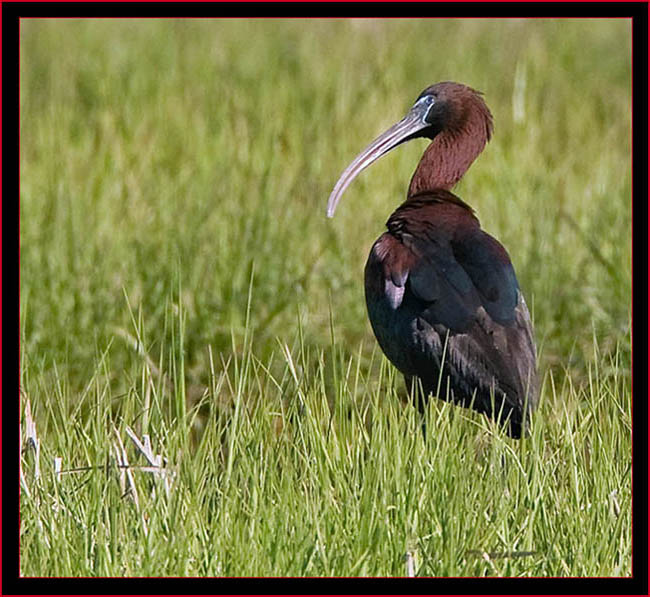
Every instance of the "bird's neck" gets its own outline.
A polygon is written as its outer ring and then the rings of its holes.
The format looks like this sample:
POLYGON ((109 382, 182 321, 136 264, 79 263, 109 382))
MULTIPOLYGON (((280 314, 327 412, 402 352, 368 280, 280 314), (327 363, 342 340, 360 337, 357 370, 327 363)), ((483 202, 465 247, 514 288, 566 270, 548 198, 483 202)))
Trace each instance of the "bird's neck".
POLYGON ((475 159, 482 151, 489 137, 489 132, 483 127, 471 126, 460 131, 444 130, 435 137, 425 151, 411 180, 408 193, 409 197, 423 192, 437 190, 450 190, 462 177, 475 159))

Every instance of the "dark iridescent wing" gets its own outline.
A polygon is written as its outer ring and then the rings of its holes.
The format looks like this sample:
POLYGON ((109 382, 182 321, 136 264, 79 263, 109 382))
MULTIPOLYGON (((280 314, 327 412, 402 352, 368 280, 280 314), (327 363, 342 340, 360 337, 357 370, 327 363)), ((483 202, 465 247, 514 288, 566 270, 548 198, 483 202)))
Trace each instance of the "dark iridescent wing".
POLYGON ((518 284, 513 266, 507 253, 501 244, 495 239, 483 231, 477 228, 468 232, 453 240, 451 244, 456 261, 468 275, 479 295, 483 307, 494 321, 506 325, 513 321, 518 299, 518 284))
POLYGON ((419 238, 406 233, 402 235, 402 242, 417 258, 409 274, 410 288, 417 297, 430 304, 423 317, 432 323, 440 323, 455 331, 464 331, 474 321, 477 308, 482 305, 489 315, 497 322, 505 325, 513 321, 518 294, 518 285, 514 270, 506 251, 497 241, 479 228, 463 231, 458 238, 432 240, 428 235, 419 238))

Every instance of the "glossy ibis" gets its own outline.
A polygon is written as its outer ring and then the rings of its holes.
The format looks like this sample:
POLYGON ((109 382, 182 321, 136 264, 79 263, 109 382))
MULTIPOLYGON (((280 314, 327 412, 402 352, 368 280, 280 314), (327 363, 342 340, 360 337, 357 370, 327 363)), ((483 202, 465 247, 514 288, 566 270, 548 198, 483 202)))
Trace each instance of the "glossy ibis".
POLYGON ((496 420, 515 439, 527 432, 529 416, 538 399, 535 346, 529 313, 507 252, 497 240, 482 230, 473 209, 451 191, 492 136, 492 116, 480 93, 460 83, 440 82, 424 90, 406 116, 365 148, 344 171, 329 197, 327 216, 332 217, 343 192, 362 170, 402 142, 421 137, 431 139, 410 182, 406 201, 388 218, 387 229, 373 245, 365 269, 365 291, 368 314, 376 339, 389 360, 403 373, 409 391, 415 396, 421 411, 430 394, 476 410, 496 420))

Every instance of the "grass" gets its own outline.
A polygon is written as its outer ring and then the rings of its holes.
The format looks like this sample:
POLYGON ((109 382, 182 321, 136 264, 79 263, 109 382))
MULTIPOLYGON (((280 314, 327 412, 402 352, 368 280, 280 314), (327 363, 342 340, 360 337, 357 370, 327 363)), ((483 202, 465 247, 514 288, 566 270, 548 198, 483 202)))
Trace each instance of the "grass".
POLYGON ((414 553, 417 575, 620 576, 631 574, 630 299, 631 295, 630 24, 622 20, 226 20, 36 21, 21 24, 20 270, 22 423, 28 398, 40 448, 39 465, 25 435, 21 503, 21 571, 23 575, 405 575, 404 552, 414 553), (424 86, 449 78, 482 89, 495 117, 495 137, 455 191, 475 208, 484 228, 507 246, 533 315, 544 385, 531 439, 516 443, 471 412, 433 401, 426 415, 430 437, 424 442, 417 413, 401 400, 402 382, 377 348, 364 311, 362 272, 367 253, 392 209, 401 201, 425 142, 412 142, 386 157, 353 184, 332 222, 323 215, 330 186, 357 151, 403 114, 424 86), (127 427, 150 441, 170 480, 139 469, 126 474, 115 466, 120 440, 132 466, 148 464, 127 436, 127 427), (62 469, 88 469, 56 476, 53 458, 62 458, 62 469))

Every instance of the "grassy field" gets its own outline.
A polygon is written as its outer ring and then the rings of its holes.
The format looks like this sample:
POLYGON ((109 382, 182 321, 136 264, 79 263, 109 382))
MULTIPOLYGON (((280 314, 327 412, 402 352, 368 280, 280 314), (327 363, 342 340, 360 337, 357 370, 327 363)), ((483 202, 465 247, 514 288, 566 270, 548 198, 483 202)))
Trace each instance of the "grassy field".
POLYGON ((405 553, 413 554, 415 574, 437 576, 622 576, 631 574, 631 335, 630 23, 623 20, 357 20, 23 21, 21 24, 20 268, 22 457, 20 562, 23 575, 406 575, 405 553), (425 141, 413 142, 391 153, 354 183, 332 221, 325 217, 326 198, 341 171, 360 148, 403 115, 424 87, 441 79, 463 82, 483 91, 495 118, 495 137, 455 191, 475 208, 483 226, 509 249, 535 323, 543 388, 531 438, 516 443, 473 413, 434 400, 426 414, 429 433, 425 443, 416 411, 401 400, 404 384, 377 347, 365 314, 362 266, 390 211, 401 202, 425 141), (138 450, 129 433, 152 443, 138 450))

